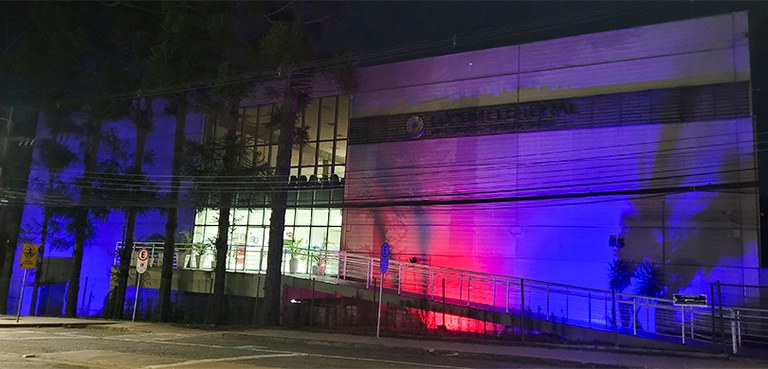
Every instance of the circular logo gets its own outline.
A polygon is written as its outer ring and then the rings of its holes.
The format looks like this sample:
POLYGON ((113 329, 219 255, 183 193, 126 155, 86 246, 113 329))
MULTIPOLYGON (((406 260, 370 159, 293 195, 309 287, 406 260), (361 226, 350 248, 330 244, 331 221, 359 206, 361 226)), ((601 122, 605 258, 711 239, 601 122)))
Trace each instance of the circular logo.
POLYGON ((422 118, 416 115, 410 117, 406 123, 406 131, 411 138, 417 138, 421 137, 424 133, 424 123, 422 118))

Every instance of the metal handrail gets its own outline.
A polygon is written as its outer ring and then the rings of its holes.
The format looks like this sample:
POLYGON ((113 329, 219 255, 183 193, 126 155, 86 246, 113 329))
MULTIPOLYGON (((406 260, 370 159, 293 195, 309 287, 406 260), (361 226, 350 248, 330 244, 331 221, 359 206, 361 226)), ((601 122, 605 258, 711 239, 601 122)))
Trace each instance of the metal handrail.
MULTIPOLYGON (((389 262, 389 271, 382 276, 380 272, 380 260, 376 257, 342 251, 302 248, 299 252, 303 259, 303 268, 297 272, 288 267, 289 252, 284 249, 283 272, 299 277, 308 277, 314 274, 322 274, 326 283, 356 283, 367 288, 383 283, 387 293, 422 295, 425 299, 436 300, 441 297, 438 286, 444 281, 449 289, 446 298, 453 303, 483 309, 491 309, 508 313, 531 315, 548 320, 555 319, 569 324, 600 330, 615 330, 618 334, 642 335, 677 337, 683 344, 688 339, 702 339, 715 341, 716 329, 724 330, 724 323, 713 324, 721 317, 731 328, 725 338, 735 353, 741 344, 744 332, 763 332, 762 317, 752 315, 761 313, 768 314, 768 310, 727 306, 676 306, 671 299, 644 296, 523 278, 462 270, 394 260, 389 262), (311 262, 322 260, 324 264, 322 272, 310 270, 311 262)), ((254 268, 246 258, 240 269, 229 267, 236 264, 227 263, 227 270, 258 274, 266 269, 261 262, 254 268)), ((229 249, 242 248, 246 254, 256 252, 264 254, 266 246, 231 245, 229 249)), ((137 242, 136 245, 152 245, 137 242)))

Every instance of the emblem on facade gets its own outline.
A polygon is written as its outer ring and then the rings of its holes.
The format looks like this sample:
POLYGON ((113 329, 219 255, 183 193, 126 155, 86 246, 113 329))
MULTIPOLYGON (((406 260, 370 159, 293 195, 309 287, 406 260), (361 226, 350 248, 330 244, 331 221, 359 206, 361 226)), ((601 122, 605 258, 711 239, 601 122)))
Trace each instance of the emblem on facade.
POLYGON ((406 123, 406 131, 411 138, 420 138, 424 133, 424 123, 422 118, 416 115, 410 117, 406 123))

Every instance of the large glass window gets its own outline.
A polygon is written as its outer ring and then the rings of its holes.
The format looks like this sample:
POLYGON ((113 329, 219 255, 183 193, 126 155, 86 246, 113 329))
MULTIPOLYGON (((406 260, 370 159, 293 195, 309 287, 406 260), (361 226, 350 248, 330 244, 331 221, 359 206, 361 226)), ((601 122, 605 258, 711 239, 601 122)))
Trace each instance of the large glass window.
MULTIPOLYGON (((309 133, 307 142, 293 146, 290 183, 294 186, 289 196, 289 208, 286 212, 285 238, 295 240, 303 250, 318 249, 339 250, 341 241, 341 209, 333 207, 333 202, 341 199, 347 143, 347 133, 349 110, 349 96, 331 96, 314 99, 300 115, 297 123, 309 133)), ((234 209, 231 213, 229 239, 232 261, 228 260, 228 268, 257 271, 265 270, 271 212, 267 201, 264 208, 234 209)), ((277 104, 242 108, 241 113, 242 122, 238 127, 255 159, 266 162, 272 167, 276 166, 278 131, 271 129, 269 123, 277 104)), ((202 209, 195 216, 194 242, 214 242, 218 234, 218 209, 202 209)), ((208 137, 221 136, 226 129, 218 120, 209 118, 206 130, 208 137)), ((309 272, 309 263, 304 263, 302 272, 309 272)))

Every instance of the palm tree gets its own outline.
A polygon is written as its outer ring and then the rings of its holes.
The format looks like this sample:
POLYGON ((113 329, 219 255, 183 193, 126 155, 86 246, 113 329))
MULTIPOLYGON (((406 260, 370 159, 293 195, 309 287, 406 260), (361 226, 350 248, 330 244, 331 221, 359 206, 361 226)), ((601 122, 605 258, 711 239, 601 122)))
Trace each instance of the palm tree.
MULTIPOLYGON (((280 18, 288 21, 274 21, 269 31, 261 40, 261 46, 266 57, 280 72, 284 82, 282 105, 273 118, 272 127, 279 130, 275 175, 277 181, 287 181, 290 175, 290 167, 293 145, 301 142, 303 134, 296 126, 298 116, 306 107, 309 102, 314 76, 319 73, 325 73, 338 84, 341 89, 351 92, 355 89, 356 83, 354 78, 353 59, 348 56, 341 56, 329 65, 321 66, 319 62, 325 60, 313 42, 310 27, 318 34, 323 34, 316 29, 321 23, 313 18, 327 19, 341 10, 332 4, 328 7, 321 5, 314 8, 307 8, 319 15, 310 19, 307 12, 296 6, 286 6, 271 14, 292 13, 280 18)), ((268 258, 264 291, 265 305, 261 323, 266 325, 279 324, 281 284, 281 266, 283 255, 285 216, 287 205, 287 192, 285 187, 278 187, 272 192, 268 258)))
POLYGON ((151 152, 146 152, 146 144, 149 133, 153 130, 152 98, 142 98, 133 100, 131 119, 136 132, 135 147, 133 154, 133 160, 128 168, 120 168, 119 162, 113 175, 106 178, 106 182, 113 190, 111 197, 124 202, 123 211, 126 217, 126 225, 123 246, 119 253, 119 265, 115 290, 111 292, 112 302, 110 307, 113 318, 118 319, 122 318, 126 290, 132 252, 134 248, 134 238, 136 227, 137 214, 148 211, 153 200, 156 190, 154 185, 149 181, 144 169, 144 165, 147 158, 151 158, 151 152), (123 183, 123 186, 115 186, 114 183, 123 183))
MULTIPOLYGON (((185 130, 188 114, 192 112, 195 102, 192 92, 188 88, 196 87, 188 81, 203 80, 212 76, 213 62, 217 57, 218 47, 206 28, 201 26, 209 23, 209 16, 214 13, 208 9, 221 4, 187 3, 171 3, 162 3, 163 16, 160 25, 161 30, 157 43, 152 47, 149 59, 150 79, 154 84, 176 86, 182 85, 180 89, 164 96, 166 100, 165 113, 175 117, 175 128, 171 169, 170 189, 167 195, 167 207, 163 255, 174 255, 178 222, 178 206, 181 196, 182 169, 186 160, 184 157, 186 137, 185 130), (196 47, 189 47, 189 40, 196 40, 196 47)), ((173 257, 164 257, 163 261, 159 292, 160 321, 170 320, 171 284, 173 273, 173 257)))
POLYGON ((35 315, 37 310, 37 300, 42 274, 42 270, 51 223, 58 216, 64 215, 65 212, 58 203, 65 198, 64 194, 68 191, 64 184, 60 182, 59 173, 76 162, 77 157, 63 141, 66 136, 70 134, 69 129, 72 125, 69 112, 61 109, 54 109, 46 114, 46 124, 51 137, 39 141, 38 161, 47 169, 47 185, 44 191, 43 219, 40 229, 40 240, 29 313, 31 315, 35 315))

